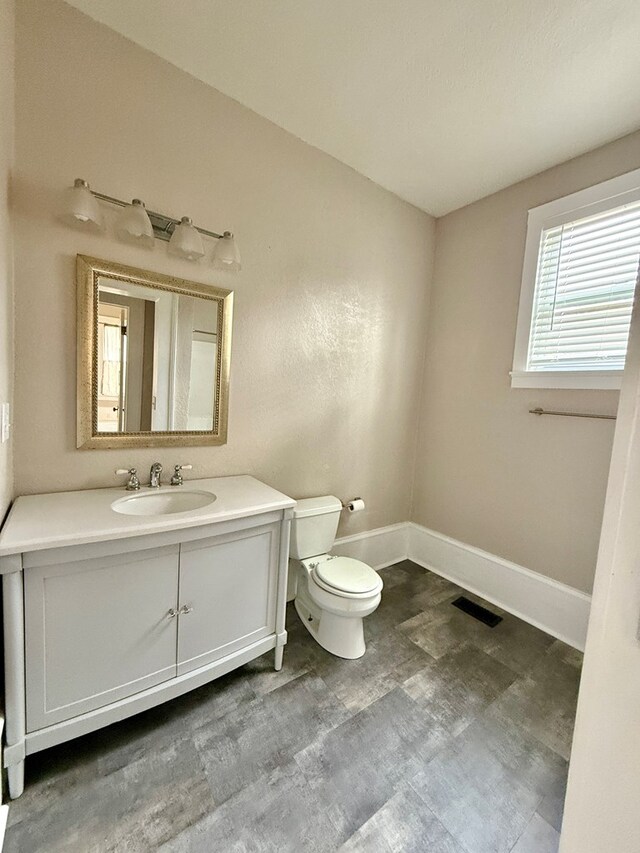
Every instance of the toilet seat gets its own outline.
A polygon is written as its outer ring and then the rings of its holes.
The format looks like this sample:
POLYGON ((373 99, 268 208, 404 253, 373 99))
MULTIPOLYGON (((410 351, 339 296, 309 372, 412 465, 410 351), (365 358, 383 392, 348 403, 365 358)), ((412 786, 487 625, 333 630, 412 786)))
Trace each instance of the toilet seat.
POLYGON ((340 596, 360 598, 376 594, 381 590, 383 584, 378 574, 367 564, 359 560, 347 557, 337 556, 329 556, 324 559, 315 559, 310 565, 314 581, 320 586, 326 590, 340 596))

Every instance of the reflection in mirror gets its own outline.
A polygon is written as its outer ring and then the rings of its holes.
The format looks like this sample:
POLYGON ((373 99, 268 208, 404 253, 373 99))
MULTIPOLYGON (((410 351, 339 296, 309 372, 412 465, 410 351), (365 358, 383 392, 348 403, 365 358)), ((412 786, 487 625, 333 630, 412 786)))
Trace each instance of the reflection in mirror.
POLYGON ((100 275, 98 284, 98 432, 126 433, 146 431, 213 431, 216 393, 218 302, 121 282, 100 275))
POLYGON ((223 290, 78 256, 79 322, 78 447, 149 446, 165 444, 220 444, 226 440, 226 394, 228 378, 232 293, 223 290))

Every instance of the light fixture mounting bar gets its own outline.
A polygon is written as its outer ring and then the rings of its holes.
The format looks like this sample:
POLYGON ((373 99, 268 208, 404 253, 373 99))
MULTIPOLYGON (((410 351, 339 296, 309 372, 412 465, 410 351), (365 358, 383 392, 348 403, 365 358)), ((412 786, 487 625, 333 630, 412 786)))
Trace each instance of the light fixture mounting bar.
MULTIPOLYGON (((180 220, 168 216, 164 214, 152 211, 147 209, 147 213, 151 222, 153 228, 154 236, 159 239, 165 241, 169 241, 176 226, 180 224, 180 220)), ((90 189, 90 191, 95 198, 120 207, 128 207, 129 203, 125 201, 90 189)), ((197 231, 206 236, 217 239, 221 239, 224 235, 201 228, 197 226, 193 226, 197 231)))

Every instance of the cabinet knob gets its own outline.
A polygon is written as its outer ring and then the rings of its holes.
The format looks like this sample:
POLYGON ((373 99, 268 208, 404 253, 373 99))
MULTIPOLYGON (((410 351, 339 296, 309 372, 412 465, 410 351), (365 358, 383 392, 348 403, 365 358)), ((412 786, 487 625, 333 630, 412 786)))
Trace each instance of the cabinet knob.
POLYGON ((173 608, 170 608, 166 615, 168 616, 166 617, 170 619, 174 618, 179 615, 179 611, 173 608))
POLYGON ((184 605, 180 608, 179 612, 180 614, 184 614, 185 615, 192 612, 194 608, 190 605, 184 605))

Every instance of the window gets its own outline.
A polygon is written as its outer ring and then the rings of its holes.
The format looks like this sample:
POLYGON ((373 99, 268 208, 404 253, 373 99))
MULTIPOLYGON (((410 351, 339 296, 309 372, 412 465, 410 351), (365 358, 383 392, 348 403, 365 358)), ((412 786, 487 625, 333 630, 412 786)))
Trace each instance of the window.
POLYGON ((631 314, 640 258, 640 169, 631 173, 530 210, 529 217, 511 387, 560 388, 619 388, 625 360, 631 314))

